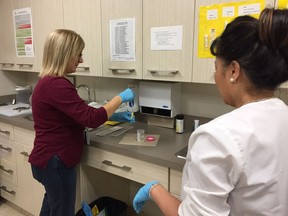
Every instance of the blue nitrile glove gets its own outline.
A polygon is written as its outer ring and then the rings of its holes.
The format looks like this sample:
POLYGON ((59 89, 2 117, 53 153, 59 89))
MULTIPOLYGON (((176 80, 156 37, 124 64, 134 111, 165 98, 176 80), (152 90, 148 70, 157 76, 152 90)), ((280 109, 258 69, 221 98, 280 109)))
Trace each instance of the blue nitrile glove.
POLYGON ((112 121, 125 122, 134 123, 135 121, 135 115, 134 117, 133 113, 126 111, 125 112, 121 112, 115 113, 108 119, 112 121))
POLYGON ((83 212, 84 212, 86 216, 93 216, 92 213, 92 211, 89 205, 84 201, 83 200, 81 204, 82 206, 83 212))
POLYGON ((127 89, 120 93, 119 96, 121 97, 122 101, 122 103, 129 102, 127 101, 132 101, 134 98, 134 92, 130 89, 132 88, 127 88, 127 89))
POLYGON ((157 181, 152 181, 150 182, 149 182, 139 189, 139 190, 135 196, 133 200, 133 207, 134 209, 137 213, 138 214, 140 213, 144 204, 147 200, 150 200, 149 191, 150 193, 150 188, 155 184, 159 184, 159 182, 157 181))

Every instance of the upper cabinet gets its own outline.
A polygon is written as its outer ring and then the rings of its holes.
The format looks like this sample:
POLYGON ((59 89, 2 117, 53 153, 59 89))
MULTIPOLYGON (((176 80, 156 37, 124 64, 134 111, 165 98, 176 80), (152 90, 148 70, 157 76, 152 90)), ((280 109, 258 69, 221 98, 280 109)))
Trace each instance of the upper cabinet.
POLYGON ((168 81, 191 82, 192 74, 192 52, 193 48, 194 22, 194 8, 195 0, 143 0, 143 79, 168 81))
POLYGON ((31 23, 31 15, 29 19, 29 15, 32 13, 23 14, 17 10, 25 8, 31 9, 31 0, 1 0, 0 5, 0 19, 2 24, 0 26, 0 45, 1 49, 0 56, 0 69, 7 70, 35 71, 35 60, 33 52, 33 46, 31 50, 30 42, 32 38, 33 40, 33 32, 31 32, 31 28, 27 27, 29 24, 33 26, 33 20, 31 23), (32 36, 24 38, 22 35, 28 35, 32 36), (14 26, 14 19, 16 24, 14 26), (27 54, 22 54, 25 52, 27 54))
POLYGON ((76 71, 75 75, 102 76, 102 52, 101 29, 101 21, 100 0, 63 0, 64 23, 64 27, 75 31, 80 34, 83 39, 85 43, 85 48, 83 52, 83 63, 79 65, 76 71))
POLYGON ((102 26, 102 44, 103 48, 102 52, 103 58, 103 77, 111 77, 135 79, 142 79, 142 0, 101 0, 102 26))
POLYGON ((45 41, 48 34, 54 30, 59 28, 63 28, 63 8, 62 1, 56 0, 32 0, 32 13, 33 19, 34 39, 35 43, 34 47, 35 53, 35 67, 37 72, 40 72, 42 66, 42 62, 43 50, 45 41))
POLYGON ((0 5, 0 15, 1 21, 6 24, 0 27, 0 37, 6 40, 0 40, 2 51, 0 54, 0 69, 6 70, 25 71, 33 71, 40 72, 42 65, 43 50, 46 38, 48 34, 56 29, 63 28, 74 30, 83 37, 86 45, 83 54, 84 63, 80 65, 75 74, 76 75, 94 75, 102 76, 101 38, 100 0, 48 0, 1 0, 0 5), (24 9, 28 7, 31 11, 31 19, 33 39, 33 45, 34 57, 18 57, 16 51, 16 41, 14 33, 14 28, 13 11, 17 9, 24 9))

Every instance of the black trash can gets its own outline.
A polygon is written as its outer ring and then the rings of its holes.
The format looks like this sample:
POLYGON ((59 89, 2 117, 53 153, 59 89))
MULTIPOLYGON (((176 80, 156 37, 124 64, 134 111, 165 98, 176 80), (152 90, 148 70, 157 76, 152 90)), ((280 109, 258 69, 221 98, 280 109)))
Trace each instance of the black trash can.
MULTIPOLYGON (((108 215, 109 216, 127 216, 127 207, 128 207, 126 203, 119 200, 115 199, 111 197, 102 197, 90 203, 89 205, 91 209, 96 205, 100 212, 104 209, 106 208, 106 212, 108 215)), ((74 215, 77 216, 86 216, 81 207, 81 209, 74 215)))

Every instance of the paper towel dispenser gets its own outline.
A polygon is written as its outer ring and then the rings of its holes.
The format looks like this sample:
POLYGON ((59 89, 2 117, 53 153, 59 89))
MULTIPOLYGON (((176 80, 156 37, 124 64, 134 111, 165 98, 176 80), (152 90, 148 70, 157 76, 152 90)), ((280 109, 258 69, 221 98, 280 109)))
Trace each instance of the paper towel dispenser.
POLYGON ((144 82, 139 82, 139 100, 140 112, 146 114, 169 117, 174 117, 181 112, 181 83, 153 82, 148 82, 142 81, 144 82))

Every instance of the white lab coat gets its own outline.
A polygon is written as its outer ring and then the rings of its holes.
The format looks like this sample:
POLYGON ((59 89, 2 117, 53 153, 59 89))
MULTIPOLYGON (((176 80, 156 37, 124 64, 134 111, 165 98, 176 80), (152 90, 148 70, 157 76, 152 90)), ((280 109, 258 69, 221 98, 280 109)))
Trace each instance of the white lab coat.
POLYGON ((288 108, 281 99, 274 98, 268 100, 257 102, 247 104, 231 112, 217 118, 206 124, 200 126, 190 137, 186 164, 183 169, 181 203, 178 212, 180 216, 197 216, 204 215, 223 216, 227 215, 236 216, 288 216, 288 108))

